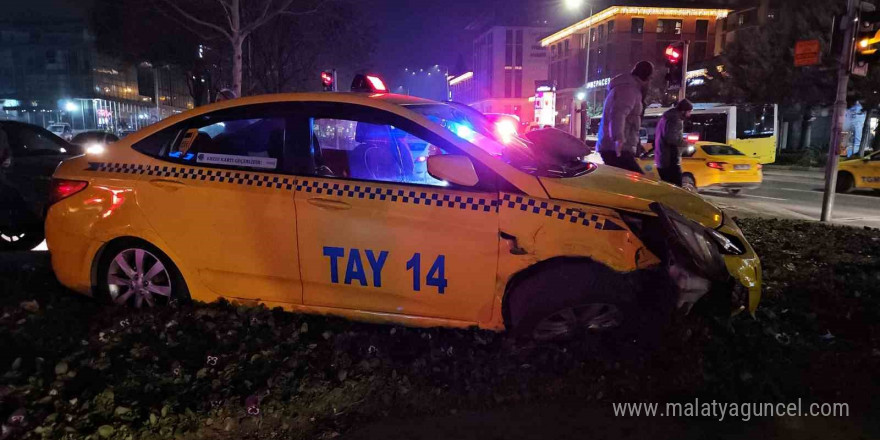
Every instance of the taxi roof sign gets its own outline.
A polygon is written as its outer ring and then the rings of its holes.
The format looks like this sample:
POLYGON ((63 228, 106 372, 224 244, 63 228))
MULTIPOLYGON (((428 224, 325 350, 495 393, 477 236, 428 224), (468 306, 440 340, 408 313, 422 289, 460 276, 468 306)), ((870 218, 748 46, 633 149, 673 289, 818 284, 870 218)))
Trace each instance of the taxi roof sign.
POLYGON ((352 93, 353 92, 382 93, 387 92, 387 88, 383 81, 378 76, 359 74, 354 77, 351 88, 352 93))

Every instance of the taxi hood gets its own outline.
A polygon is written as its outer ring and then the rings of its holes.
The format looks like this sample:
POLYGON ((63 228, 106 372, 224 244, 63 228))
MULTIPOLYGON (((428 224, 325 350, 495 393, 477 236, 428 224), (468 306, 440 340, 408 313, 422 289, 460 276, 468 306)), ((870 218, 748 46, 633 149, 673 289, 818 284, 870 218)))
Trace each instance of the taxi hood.
POLYGON ((650 212, 649 204, 658 202, 676 211, 682 215, 703 225, 714 229, 722 224, 722 211, 698 195, 674 186, 647 178, 640 174, 604 165, 598 165, 596 169, 584 175, 570 178, 559 178, 541 177, 540 181, 551 198, 575 202, 635 211, 650 212))

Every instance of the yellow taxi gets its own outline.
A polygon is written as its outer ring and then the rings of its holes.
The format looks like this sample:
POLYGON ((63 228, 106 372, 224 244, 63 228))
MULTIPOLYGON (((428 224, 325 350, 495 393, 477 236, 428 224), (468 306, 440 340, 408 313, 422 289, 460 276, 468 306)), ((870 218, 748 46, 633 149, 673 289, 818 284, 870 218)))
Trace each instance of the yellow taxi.
POLYGON ((760 261, 733 220, 697 195, 622 170, 583 162, 572 154, 516 138, 504 145, 494 134, 492 124, 473 109, 419 98, 358 90, 354 93, 277 94, 228 100, 176 115, 128 136, 102 152, 65 160, 55 172, 46 232, 53 267, 59 282, 78 292, 129 307, 161 306, 177 301, 226 299, 309 313, 337 315, 360 320, 419 326, 481 327, 539 339, 552 339, 639 322, 641 314, 705 303, 754 312, 761 295, 760 261))
POLYGON ((863 158, 855 158, 841 161, 838 166, 837 187, 837 192, 848 192, 854 189, 869 189, 880 190, 880 151, 879 151, 863 158))
MULTIPOLYGON (((696 191, 706 189, 723 189, 734 195, 740 194, 742 190, 758 188, 762 182, 762 164, 756 159, 750 158, 729 145, 711 142, 696 142, 689 145, 688 150, 682 153, 682 186, 691 191, 696 191)), ((638 160, 639 165, 647 175, 659 180, 659 175, 654 164, 653 153, 649 153, 638 160)))

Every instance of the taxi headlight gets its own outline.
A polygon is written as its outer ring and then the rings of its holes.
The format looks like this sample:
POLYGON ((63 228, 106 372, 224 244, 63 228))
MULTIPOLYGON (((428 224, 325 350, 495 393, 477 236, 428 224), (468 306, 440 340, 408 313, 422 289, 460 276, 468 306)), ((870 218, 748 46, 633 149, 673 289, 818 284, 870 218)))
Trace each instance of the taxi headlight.
POLYGON ((723 253, 734 255, 742 255, 744 251, 743 247, 739 240, 733 237, 730 237, 722 233, 715 230, 709 230, 710 233, 719 245, 723 253))
POLYGON ((709 278, 722 278, 726 276, 726 268, 722 255, 721 247, 723 246, 715 235, 715 231, 683 216, 677 212, 658 203, 654 203, 651 207, 662 219, 672 234, 669 244, 673 255, 677 260, 689 258, 698 271, 709 278))
POLYGON ((698 225, 692 224, 691 222, 685 223, 675 219, 672 222, 677 231, 679 236, 694 256, 695 257, 705 262, 711 262, 718 251, 714 241, 710 236, 710 231, 715 232, 698 225))

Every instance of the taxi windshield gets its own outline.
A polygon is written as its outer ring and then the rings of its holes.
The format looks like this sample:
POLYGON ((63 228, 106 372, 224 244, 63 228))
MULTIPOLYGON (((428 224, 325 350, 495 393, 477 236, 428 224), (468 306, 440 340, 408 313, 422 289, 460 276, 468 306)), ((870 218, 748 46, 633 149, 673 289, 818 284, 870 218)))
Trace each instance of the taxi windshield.
POLYGON ((539 157, 534 143, 517 135, 506 135, 499 133, 495 123, 478 111, 463 104, 451 102, 447 103, 405 105, 405 107, 448 129, 458 136, 495 157, 521 170, 532 174, 555 177, 568 177, 581 174, 586 169, 579 165, 572 167, 572 162, 562 163, 548 162, 539 157))

